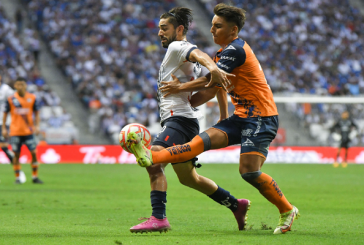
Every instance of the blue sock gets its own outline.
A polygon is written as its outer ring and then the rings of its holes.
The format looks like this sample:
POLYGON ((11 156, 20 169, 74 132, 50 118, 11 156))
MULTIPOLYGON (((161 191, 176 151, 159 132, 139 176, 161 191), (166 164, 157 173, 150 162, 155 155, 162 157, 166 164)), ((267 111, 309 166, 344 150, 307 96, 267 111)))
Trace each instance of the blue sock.
POLYGON ((238 202, 236 198, 229 193, 229 192, 218 186, 218 189, 212 194, 209 197, 218 203, 225 206, 234 212, 236 211, 238 206, 238 202))
POLYGON ((150 196, 151 200, 152 212, 152 216, 153 216, 158 219, 164 219, 166 216, 166 201, 167 203, 166 194, 167 196, 166 192, 158 191, 151 191, 150 196))
POLYGON ((14 155, 8 148, 9 147, 4 147, 2 148, 1 148, 7 156, 10 161, 10 163, 12 163, 14 155))

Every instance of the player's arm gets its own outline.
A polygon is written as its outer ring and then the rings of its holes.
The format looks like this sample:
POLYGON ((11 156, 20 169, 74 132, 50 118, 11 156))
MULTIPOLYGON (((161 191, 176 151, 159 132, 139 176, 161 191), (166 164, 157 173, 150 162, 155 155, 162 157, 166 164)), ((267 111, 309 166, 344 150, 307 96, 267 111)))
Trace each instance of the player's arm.
POLYGON ((220 118, 219 122, 229 117, 228 108, 228 103, 227 96, 228 98, 226 91, 222 90, 224 89, 219 89, 217 92, 216 96, 218 101, 220 112, 220 118))
POLYGON ((2 134, 4 137, 8 137, 8 134, 6 126, 6 122, 9 111, 10 113, 10 108, 9 99, 6 101, 5 108, 3 108, 3 115, 2 124, 3 122, 2 127, 2 134))
POLYGON ((214 88, 209 88, 198 92, 193 95, 192 96, 190 102, 192 107, 197 107, 205 103, 215 97, 215 96, 220 88, 216 87, 212 87, 214 88))
POLYGON ((339 121, 338 121, 330 128, 330 132, 332 133, 339 128, 339 121))
POLYGON ((2 127, 2 133, 5 138, 6 132, 7 134, 6 129, 6 121, 8 113, 7 112, 3 112, 2 127))
POLYGON ((161 83, 162 87, 159 90, 165 95, 162 97, 166 97, 169 95, 178 93, 183 92, 191 92, 203 90, 207 89, 206 86, 209 82, 210 78, 210 73, 209 73, 205 76, 203 76, 196 79, 192 81, 184 83, 181 83, 177 77, 172 74, 171 77, 172 75, 173 80, 168 82, 162 81, 161 83))
POLYGON ((39 108, 38 100, 36 99, 34 103, 33 109, 35 117, 35 121, 34 128, 35 128, 34 132, 35 134, 39 134, 40 130, 39 127, 40 123, 40 119, 39 108))
POLYGON ((39 133, 40 129, 39 131, 40 120, 39 111, 36 111, 34 112, 35 116, 35 134, 39 134, 39 133))
POLYGON ((358 128, 358 127, 354 121, 351 121, 351 127, 357 130, 358 128))
POLYGON ((204 66, 209 70, 211 74, 211 78, 209 82, 206 86, 207 87, 211 87, 215 85, 220 84, 226 91, 226 89, 231 83, 229 79, 228 80, 228 76, 235 76, 235 75, 222 72, 221 71, 212 59, 205 53, 198 49, 195 49, 191 51, 189 55, 188 60, 192 62, 198 62, 203 66, 204 66))

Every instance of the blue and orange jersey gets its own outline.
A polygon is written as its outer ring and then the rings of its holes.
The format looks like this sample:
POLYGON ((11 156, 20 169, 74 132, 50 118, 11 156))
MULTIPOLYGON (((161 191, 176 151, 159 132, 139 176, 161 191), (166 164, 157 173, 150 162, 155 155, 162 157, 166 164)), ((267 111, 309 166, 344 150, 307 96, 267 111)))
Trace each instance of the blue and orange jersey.
POLYGON ((239 38, 235 38, 225 49, 220 49, 214 57, 215 62, 219 68, 227 72, 235 75, 235 77, 229 77, 232 84, 228 88, 228 92, 235 107, 234 114, 242 118, 255 117, 264 117, 278 115, 277 108, 273 98, 273 94, 267 82, 260 64, 249 45, 243 40, 239 38))
POLYGON ((33 118, 33 112, 38 111, 39 109, 38 104, 36 100, 36 95, 26 92, 23 98, 16 92, 7 99, 5 111, 11 114, 11 118, 10 131, 9 136, 24 136, 33 134, 34 129, 33 118))

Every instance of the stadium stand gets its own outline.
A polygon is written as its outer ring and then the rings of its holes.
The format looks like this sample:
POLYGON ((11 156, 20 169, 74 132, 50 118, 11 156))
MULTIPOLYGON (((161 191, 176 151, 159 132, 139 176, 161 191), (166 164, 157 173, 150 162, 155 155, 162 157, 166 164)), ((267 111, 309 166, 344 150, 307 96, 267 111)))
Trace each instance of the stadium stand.
POLYGON ((23 28, 20 18, 22 12, 17 12, 17 23, 11 21, 5 16, 5 12, 0 4, 0 60, 1 64, 0 68, 4 83, 11 85, 18 76, 23 77, 27 79, 28 91, 37 95, 38 101, 41 107, 40 115, 41 119, 40 127, 41 133, 40 139, 46 140, 49 144, 56 143, 73 143, 78 140, 77 130, 73 125, 70 115, 60 106, 60 100, 56 93, 51 90, 44 79, 41 77, 37 59, 39 48, 38 34, 29 28, 23 28), (52 134, 50 134, 50 130, 62 131, 71 135, 69 139, 63 138, 63 142, 52 134))
MULTIPOLYGON (((28 5, 34 20, 43 37, 48 43, 57 60, 58 64, 69 78, 79 97, 90 109, 91 115, 89 120, 90 132, 101 129, 116 142, 121 127, 128 123, 136 121, 148 126, 155 124, 159 118, 157 107, 156 94, 157 77, 160 64, 165 51, 160 45, 160 41, 157 35, 159 18, 161 14, 176 6, 175 1, 116 1, 110 0, 106 1, 82 0, 71 2, 70 1, 30 1, 28 5)), ((189 34, 189 38, 200 47, 212 55, 206 38, 198 34, 192 24, 189 34)))
MULTIPOLYGON (((350 1, 326 0, 282 0, 271 2, 267 0, 258 1, 248 0, 231 0, 234 6, 244 8, 247 12, 247 21, 239 36, 248 42, 254 50, 262 66, 268 82, 274 93, 282 93, 286 94, 299 93, 334 96, 339 95, 346 95, 359 96, 364 94, 364 60, 361 54, 364 48, 364 19, 359 10, 350 5, 350 1)), ((356 143, 364 145, 364 124, 361 120, 364 114, 362 105, 340 105, 314 104, 310 105, 290 104, 285 107, 302 121, 302 126, 308 128, 312 137, 317 140, 323 145, 327 145, 333 141, 328 140, 330 127, 340 116, 344 110, 349 110, 360 127, 356 143)), ((225 1, 213 0, 199 0, 209 15, 213 18, 213 9, 216 4, 225 1)), ((207 124, 212 124, 218 117, 215 112, 214 116, 209 116, 212 120, 207 124)), ((212 105, 209 110, 215 111, 212 105)))
MULTIPOLYGON (((157 26, 160 14, 175 6, 174 1, 126 1, 107 0, 101 1, 91 0, 61 1, 31 0, 28 5, 30 12, 42 36, 48 43, 57 60, 58 64, 69 78, 79 97, 90 109, 91 115, 89 120, 90 132, 100 129, 117 141, 117 134, 123 125, 136 121, 149 126, 154 124, 159 120, 155 93, 158 69, 165 50, 160 48, 157 26)), ((329 96, 344 95, 358 96, 364 93, 364 80, 363 75, 364 61, 360 55, 363 51, 364 37, 363 18, 357 9, 353 8, 348 1, 328 0, 280 0, 274 1, 232 0, 232 4, 247 10, 247 22, 240 34, 253 48, 265 72, 266 77, 274 93, 290 94, 294 92, 329 96)), ((302 114, 303 105, 298 105, 294 113, 304 122, 303 127, 316 122, 318 117, 326 119, 318 120, 326 125, 333 120, 330 106, 322 105, 312 105, 312 114, 302 114)), ((190 32, 190 39, 211 55, 216 51, 198 31, 194 23, 190 32)), ((213 17, 213 8, 220 0, 199 0, 206 10, 206 16, 213 17)), ((216 109, 207 107, 210 124, 216 121, 216 109)), ((327 144, 325 137, 320 135, 321 144, 327 144)), ((311 130, 313 139, 317 139, 316 130, 311 130)), ((357 112, 361 107, 351 106, 357 112)))

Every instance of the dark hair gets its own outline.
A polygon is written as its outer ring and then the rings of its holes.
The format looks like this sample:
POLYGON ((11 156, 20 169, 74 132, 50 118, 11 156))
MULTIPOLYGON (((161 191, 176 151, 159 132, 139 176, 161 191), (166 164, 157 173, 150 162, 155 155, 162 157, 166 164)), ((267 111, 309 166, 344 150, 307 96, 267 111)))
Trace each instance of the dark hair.
POLYGON ((15 80, 17 81, 26 82, 26 79, 23 77, 19 77, 15 80))
POLYGON ((169 23, 173 24, 174 28, 176 28, 180 25, 182 25, 184 27, 183 34, 185 36, 189 28, 190 23, 193 21, 192 12, 192 10, 188 8, 182 7, 176 7, 165 13, 160 16, 160 19, 168 19, 169 23))
POLYGON ((245 15, 246 11, 243 9, 232 6, 222 3, 215 5, 214 12, 214 14, 220 17, 222 17, 228 22, 233 22, 238 28, 238 32, 240 32, 243 27, 245 23, 246 18, 245 15))

